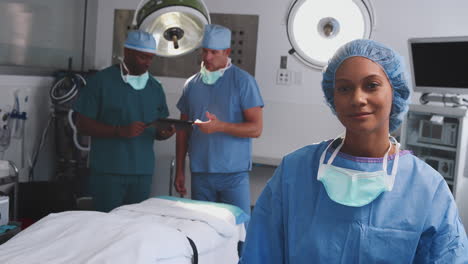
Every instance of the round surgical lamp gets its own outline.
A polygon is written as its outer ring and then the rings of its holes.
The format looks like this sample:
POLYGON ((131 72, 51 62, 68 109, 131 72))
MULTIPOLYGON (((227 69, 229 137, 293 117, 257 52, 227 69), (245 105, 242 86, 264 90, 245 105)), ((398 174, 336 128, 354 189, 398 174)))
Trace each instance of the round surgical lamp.
POLYGON ((202 0, 141 0, 135 12, 133 20, 133 27, 153 34, 158 44, 156 54, 160 56, 167 57, 181 56, 190 52, 199 47, 203 38, 204 26, 210 23, 209 13, 207 7, 202 0))
POLYGON ((362 38, 370 38, 374 22, 371 5, 367 0, 295 0, 289 10, 287 21, 287 34, 292 47, 289 53, 295 55, 300 61, 313 68, 318 69, 322 69, 340 46, 352 40, 362 38))

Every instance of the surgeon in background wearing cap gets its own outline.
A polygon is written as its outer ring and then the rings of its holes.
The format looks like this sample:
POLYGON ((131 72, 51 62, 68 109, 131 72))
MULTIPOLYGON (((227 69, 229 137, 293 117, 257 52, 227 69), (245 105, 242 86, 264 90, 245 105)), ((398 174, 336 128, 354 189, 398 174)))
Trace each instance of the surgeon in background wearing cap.
POLYGON ((408 85, 408 77, 403 65, 404 59, 391 49, 372 40, 354 40, 341 47, 330 61, 323 74, 322 87, 328 105, 345 128, 345 133, 339 137, 302 148, 284 157, 281 164, 263 191, 255 206, 248 230, 241 264, 267 263, 272 264, 333 263, 468 263, 468 241, 453 197, 443 177, 430 166, 407 151, 400 149, 400 145, 389 133, 398 128, 407 109, 411 91, 408 85))
POLYGON ((77 113, 77 127, 80 132, 91 137, 89 192, 93 196, 95 208, 100 211, 108 211, 123 204, 136 203, 149 197, 155 161, 153 146, 153 140, 164 140, 172 136, 176 130, 172 127, 161 129, 146 125, 159 118, 164 118, 169 115, 162 84, 147 72, 155 55, 157 43, 151 34, 141 31, 130 31, 124 45, 124 57, 120 64, 114 65, 102 70, 90 77, 85 88, 81 90, 78 98, 73 107, 77 113))
POLYGON ((202 62, 200 72, 189 78, 186 83, 181 97, 176 105, 181 113, 181 119, 188 120, 199 120, 189 136, 185 131, 177 131, 176 140, 176 169, 175 188, 182 195, 186 194, 184 167, 186 154, 188 151, 190 159, 192 199, 228 203, 239 207, 250 215, 249 172, 252 166, 251 158, 252 138, 258 138, 261 134, 263 125, 262 116, 263 101, 257 83, 251 75, 231 63, 230 55, 231 33, 229 29, 219 25, 211 24, 205 26, 204 35, 202 43, 202 62))

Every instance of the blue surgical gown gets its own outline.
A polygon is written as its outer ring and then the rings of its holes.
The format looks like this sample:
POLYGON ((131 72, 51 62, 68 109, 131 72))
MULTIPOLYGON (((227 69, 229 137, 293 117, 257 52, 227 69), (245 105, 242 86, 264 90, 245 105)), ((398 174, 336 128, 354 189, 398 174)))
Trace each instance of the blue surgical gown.
MULTIPOLYGON (((264 103, 260 93, 259 88, 254 78, 248 73, 234 65, 233 65, 224 72, 224 74, 212 85, 203 84, 200 73, 196 74, 189 79, 186 84, 182 95, 177 104, 177 108, 184 114, 188 115, 189 119, 194 120, 199 119, 207 122, 206 111, 216 115, 219 120, 232 123, 240 123, 245 122, 243 111, 255 107, 263 107, 264 103)), ((237 137, 224 133, 205 134, 196 127, 194 127, 189 140, 188 149, 191 171, 201 173, 232 173, 248 171, 251 169, 252 145, 252 139, 237 137)))
MULTIPOLYGON (((466 233, 460 220, 455 202, 445 181, 438 172, 407 151, 401 151, 398 169, 393 190, 382 194, 368 205, 361 207, 349 207, 336 203, 329 198, 323 185, 316 179, 320 156, 329 142, 324 142, 302 148, 286 156, 267 185, 256 203, 248 231, 243 255, 240 264, 263 263, 289 263, 293 264, 310 263, 468 263, 468 243, 466 233)), ((382 169, 382 158, 361 158, 340 153, 332 164, 338 166, 357 170, 374 171, 382 169)), ((393 165, 393 155, 388 167, 389 173, 393 165)), ((327 161, 331 154, 330 149, 327 154, 327 161)))

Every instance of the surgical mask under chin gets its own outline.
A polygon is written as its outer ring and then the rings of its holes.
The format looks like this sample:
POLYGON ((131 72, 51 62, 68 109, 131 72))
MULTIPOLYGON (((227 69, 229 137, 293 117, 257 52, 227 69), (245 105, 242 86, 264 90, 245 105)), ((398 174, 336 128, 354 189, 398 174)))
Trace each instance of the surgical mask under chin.
POLYGON ((231 58, 228 58, 228 61, 226 67, 223 68, 216 71, 210 71, 206 69, 203 62, 202 61, 200 73, 201 74, 203 83, 207 84, 208 85, 213 85, 219 78, 223 76, 224 72, 231 66, 231 58))
POLYGON ((336 139, 332 141, 321 155, 317 179, 322 182, 330 199, 340 204, 355 207, 360 207, 369 204, 379 196, 384 191, 392 191, 398 166, 400 144, 392 137, 390 137, 390 146, 383 158, 383 166, 382 170, 370 172, 365 171, 361 171, 333 166, 332 163, 344 143, 344 139, 330 157, 326 164, 323 163, 328 149, 336 139), (393 141, 396 145, 396 154, 391 173, 389 176, 387 173, 388 155, 393 141))
POLYGON ((121 75, 124 82, 129 84, 134 90, 141 90, 145 88, 148 80, 149 79, 149 75, 148 71, 140 75, 130 75, 128 69, 123 61, 122 61, 120 65, 121 75), (128 74, 124 75, 122 67, 126 70, 128 74))

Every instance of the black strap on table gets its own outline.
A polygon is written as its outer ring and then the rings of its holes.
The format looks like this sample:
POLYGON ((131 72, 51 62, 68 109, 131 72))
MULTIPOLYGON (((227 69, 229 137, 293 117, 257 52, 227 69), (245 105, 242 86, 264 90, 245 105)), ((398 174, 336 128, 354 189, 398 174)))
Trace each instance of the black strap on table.
POLYGON ((188 236, 187 238, 189 242, 191 247, 192 247, 193 253, 192 264, 198 264, 198 253, 197 248, 195 244, 192 239, 191 240, 188 236))

